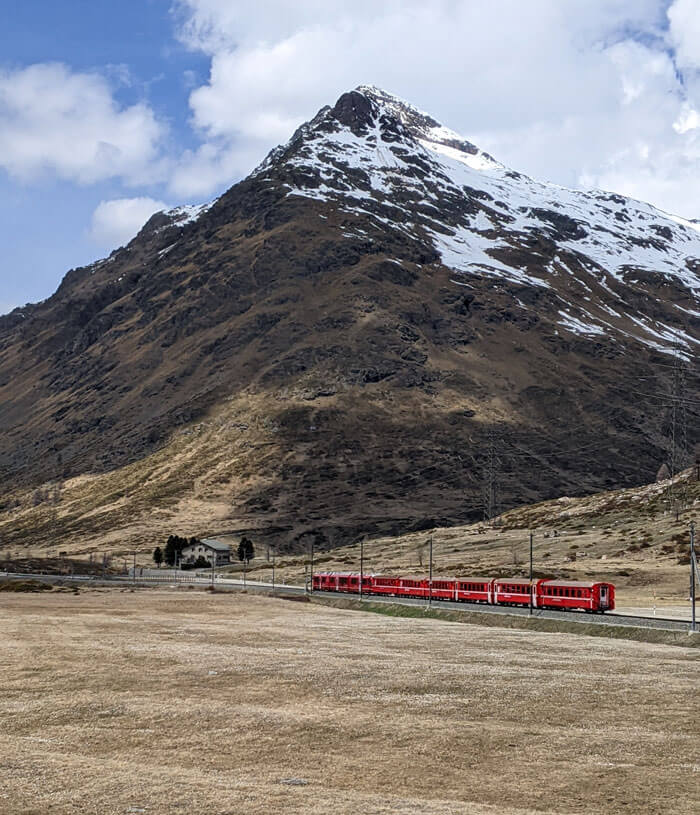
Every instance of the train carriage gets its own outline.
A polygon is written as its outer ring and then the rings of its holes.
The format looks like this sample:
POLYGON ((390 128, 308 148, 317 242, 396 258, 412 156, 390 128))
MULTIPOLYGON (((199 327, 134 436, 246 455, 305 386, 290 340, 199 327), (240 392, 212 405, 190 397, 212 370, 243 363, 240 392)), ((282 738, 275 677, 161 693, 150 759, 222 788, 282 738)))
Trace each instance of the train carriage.
POLYGON ((455 600, 455 595, 456 583, 455 579, 447 578, 433 578, 431 587, 430 581, 426 581, 429 594, 433 599, 450 600, 455 600))
POLYGON ((455 599, 462 602, 489 603, 493 603, 493 580, 486 580, 483 578, 478 578, 458 577, 455 582, 455 599))
MULTIPOLYGON (((312 577, 312 584, 313 590, 349 593, 359 593, 360 589, 360 577, 359 573, 331 573, 315 573, 312 577)), ((364 575, 364 582, 368 579, 368 575, 364 575)))
POLYGON ((538 582, 538 605, 544 608, 568 610, 574 609, 600 613, 615 609, 615 588, 612 583, 600 582, 542 580, 538 582))
POLYGON ((402 577, 398 579, 399 581, 397 596, 416 598, 428 598, 428 581, 420 577, 409 576, 411 577, 402 577))
POLYGON ((529 606, 531 602, 531 596, 532 588, 530 582, 521 578, 508 578, 504 579, 498 579, 493 581, 493 603, 499 605, 524 606, 529 606))
POLYGON ((396 596, 401 596, 401 578, 395 576, 373 575, 366 579, 368 584, 368 592, 375 595, 396 596))

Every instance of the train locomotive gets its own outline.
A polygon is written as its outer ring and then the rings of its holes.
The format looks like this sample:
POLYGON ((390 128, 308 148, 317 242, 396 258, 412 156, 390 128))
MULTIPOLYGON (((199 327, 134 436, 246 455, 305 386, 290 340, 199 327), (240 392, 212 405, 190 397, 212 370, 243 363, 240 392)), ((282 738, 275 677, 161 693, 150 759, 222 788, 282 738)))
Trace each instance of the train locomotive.
POLYGON ((602 613, 615 609, 615 587, 612 583, 540 579, 531 582, 521 578, 492 579, 459 577, 449 578, 402 577, 367 574, 328 572, 312 574, 313 591, 380 596, 402 597, 505 606, 529 607, 595 613, 602 613))

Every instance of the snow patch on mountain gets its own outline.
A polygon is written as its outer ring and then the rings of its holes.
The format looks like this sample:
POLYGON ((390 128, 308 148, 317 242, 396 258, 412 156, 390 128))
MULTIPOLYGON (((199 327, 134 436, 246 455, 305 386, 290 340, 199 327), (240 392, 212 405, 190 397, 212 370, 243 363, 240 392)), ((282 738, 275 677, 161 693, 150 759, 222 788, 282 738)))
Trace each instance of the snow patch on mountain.
POLYGON ((200 205, 184 205, 176 207, 164 213, 172 222, 178 226, 183 227, 188 224, 194 222, 212 207, 215 201, 211 201, 200 205))

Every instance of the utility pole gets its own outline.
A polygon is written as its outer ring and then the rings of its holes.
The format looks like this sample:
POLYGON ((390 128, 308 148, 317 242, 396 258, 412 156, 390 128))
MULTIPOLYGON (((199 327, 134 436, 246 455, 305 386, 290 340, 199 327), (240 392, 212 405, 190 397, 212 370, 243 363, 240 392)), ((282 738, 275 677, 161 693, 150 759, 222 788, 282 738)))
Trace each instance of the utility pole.
POLYGON ((310 593, 313 594, 313 583, 314 561, 314 552, 315 536, 312 536, 310 546, 310 576, 311 578, 310 593))
POLYGON ((681 348, 680 342, 676 341, 674 345, 672 389, 671 402, 671 451, 669 465, 671 480, 669 495, 671 512, 675 514, 676 522, 687 501, 686 485, 678 484, 678 495, 673 480, 677 474, 682 471, 686 462, 687 446, 686 383, 686 367, 681 348))
POLYGON ((211 559, 211 584, 212 590, 214 587, 214 572, 215 560, 216 556, 215 552, 212 552, 211 559))
POLYGON ((275 588, 275 551, 273 548, 272 553, 272 592, 274 596, 275 588))
POLYGON ((487 454, 486 461, 484 467, 484 478, 483 489, 484 511, 485 520, 492 520, 498 513, 498 472, 500 461, 498 454, 500 446, 500 439, 496 431, 492 428, 488 431, 487 454))
POLYGON ((364 561, 364 535, 360 541, 360 566, 359 587, 359 591, 360 601, 362 600, 363 592, 363 583, 364 561))
POLYGON ((533 611, 533 533, 531 530, 529 533, 529 581, 530 585, 529 590, 529 614, 532 615, 533 611))
POLYGON ((132 579, 132 583, 135 584, 136 580, 136 552, 134 549, 133 556, 133 566, 132 579))
POLYGON ((695 522, 691 520, 690 527, 690 591, 691 613, 691 631, 696 632, 696 615, 695 590, 697 574, 697 566, 695 552, 695 522))
POLYGON ((432 604, 432 583, 433 561, 433 533, 431 532, 429 540, 429 585, 428 604, 429 609, 432 604))

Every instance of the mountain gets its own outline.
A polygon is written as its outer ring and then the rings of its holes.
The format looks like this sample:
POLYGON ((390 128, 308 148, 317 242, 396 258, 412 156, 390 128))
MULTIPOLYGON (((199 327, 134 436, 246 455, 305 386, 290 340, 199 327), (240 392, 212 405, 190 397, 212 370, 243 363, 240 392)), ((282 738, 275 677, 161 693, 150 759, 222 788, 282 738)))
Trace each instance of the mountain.
MULTIPOLYGON (((320 111, 243 180, 211 204, 154 215, 132 241, 95 265, 69 271, 53 297, 0 318, 0 470, 6 490, 0 518, 0 544, 133 541, 146 545, 163 532, 250 531, 290 547, 311 530, 328 546, 366 534, 462 523, 525 502, 647 482, 670 453, 668 394, 700 342, 700 226, 612 193, 570 191, 517 173, 417 109, 377 88, 361 86, 320 111)), ((697 389, 689 377, 690 396, 676 410, 676 451, 697 441, 697 389)))

